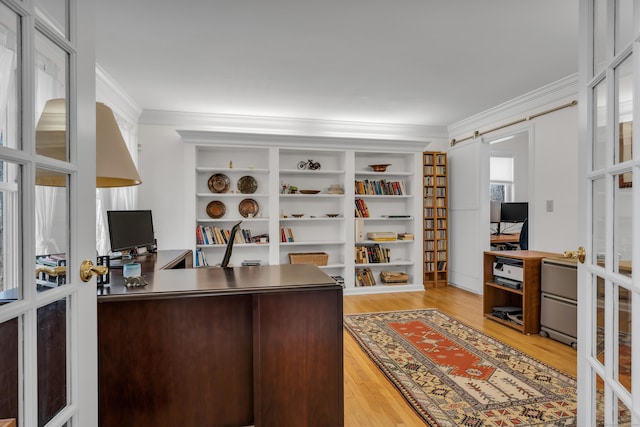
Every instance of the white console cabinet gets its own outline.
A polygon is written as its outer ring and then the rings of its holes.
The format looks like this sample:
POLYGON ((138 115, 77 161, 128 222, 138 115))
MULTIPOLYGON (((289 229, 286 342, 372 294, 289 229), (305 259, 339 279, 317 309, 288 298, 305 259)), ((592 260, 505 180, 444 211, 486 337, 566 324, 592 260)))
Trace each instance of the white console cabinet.
POLYGON ((327 265, 320 266, 328 275, 344 279, 345 294, 423 290, 421 208, 421 179, 423 142, 419 143, 342 138, 304 137, 195 131, 179 131, 185 144, 186 172, 187 192, 194 196, 186 198, 188 216, 194 220, 187 227, 193 234, 193 248, 203 252, 209 265, 221 263, 226 246, 198 236, 196 229, 229 229, 240 219, 243 236, 263 236, 256 242, 234 243, 231 265, 239 265, 245 260, 259 260, 263 265, 289 263, 289 253, 328 253, 327 265), (356 262, 356 251, 379 248, 389 255, 387 262, 356 262), (409 278, 406 283, 386 284, 379 278, 382 271, 403 273, 409 278), (358 286, 357 273, 364 268, 368 268, 376 281, 376 286, 358 286), (369 239, 368 233, 390 233, 409 236, 410 240, 369 239), (356 208, 359 198, 368 206, 369 217, 359 219, 356 208), (378 192, 359 194, 365 182, 378 192), (371 165, 387 164, 385 171, 374 171, 371 165), (362 239, 355 236, 357 221, 362 235, 362 239))

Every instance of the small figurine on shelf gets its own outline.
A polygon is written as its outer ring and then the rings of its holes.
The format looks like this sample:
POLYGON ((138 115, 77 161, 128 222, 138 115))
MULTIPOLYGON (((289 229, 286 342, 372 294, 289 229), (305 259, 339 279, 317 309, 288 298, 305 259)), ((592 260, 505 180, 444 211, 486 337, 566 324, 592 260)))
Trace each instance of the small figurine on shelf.
POLYGON ((306 161, 300 161, 296 167, 300 170, 319 170, 321 167, 320 163, 310 159, 306 161))
POLYGON ((233 161, 229 161, 229 169, 232 169, 233 167, 233 161))

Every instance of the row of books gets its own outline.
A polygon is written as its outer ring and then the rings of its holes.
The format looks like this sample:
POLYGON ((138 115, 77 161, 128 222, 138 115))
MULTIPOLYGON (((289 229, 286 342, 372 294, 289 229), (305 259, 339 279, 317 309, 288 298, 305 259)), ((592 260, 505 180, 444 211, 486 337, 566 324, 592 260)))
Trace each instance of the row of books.
MULTIPOLYGON (((219 227, 215 227, 198 225, 196 228, 196 238, 197 244, 204 245, 220 245, 227 244, 230 237, 231 229, 220 229, 219 227)), ((239 229, 234 238, 234 243, 256 243, 260 240, 255 238, 259 236, 252 237, 251 231, 248 229, 239 229)))
POLYGON ((384 248, 377 244, 372 245, 356 246, 355 249, 354 259, 356 264, 379 263, 386 263, 390 262, 390 248, 384 248))
POLYGON ((196 248, 195 257, 195 267, 200 267, 209 265, 206 258, 205 253, 202 249, 198 248, 196 248))
POLYGON ((367 206, 363 199, 359 198, 355 199, 355 216, 359 218, 369 218, 370 216, 367 206))
POLYGON ((384 180, 362 180, 364 181, 356 180, 355 183, 355 194, 368 195, 407 195, 404 184, 404 181, 389 181, 382 179, 384 180))
POLYGON ((282 227, 280 230, 281 236, 281 242, 293 242, 295 241, 293 233, 291 228, 286 228, 282 227))
POLYGON ((355 277, 354 284, 359 287, 364 286, 374 286, 377 284, 374 276, 370 268, 355 268, 355 277))

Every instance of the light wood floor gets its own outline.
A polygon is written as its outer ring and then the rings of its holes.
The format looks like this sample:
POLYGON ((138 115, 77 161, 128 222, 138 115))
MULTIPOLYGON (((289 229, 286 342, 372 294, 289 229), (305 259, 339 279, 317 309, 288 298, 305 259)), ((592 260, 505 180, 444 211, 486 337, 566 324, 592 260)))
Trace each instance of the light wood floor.
MULTIPOLYGON (((423 308, 436 308, 454 318, 550 365, 575 377, 576 373, 576 352, 571 347, 548 338, 543 338, 537 335, 526 336, 517 331, 482 317, 482 297, 451 286, 445 288, 433 289, 422 292, 406 292, 402 293, 347 296, 343 297, 345 314, 363 312, 390 311, 423 308)), ((403 426, 408 427, 425 425, 396 389, 363 352, 347 331, 344 335, 344 364, 345 426, 350 427, 378 426, 383 427, 403 426)))

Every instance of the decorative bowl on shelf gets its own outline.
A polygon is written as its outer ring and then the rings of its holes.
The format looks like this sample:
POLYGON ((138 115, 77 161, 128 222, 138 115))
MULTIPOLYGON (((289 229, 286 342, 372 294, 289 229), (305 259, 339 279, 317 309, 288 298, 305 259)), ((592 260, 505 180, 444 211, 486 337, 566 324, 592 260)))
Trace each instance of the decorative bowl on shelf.
POLYGON ((224 203, 220 201, 211 201, 206 208, 206 212, 209 217, 216 219, 220 218, 224 216, 226 212, 226 207, 224 203))
POLYGON ((251 218, 255 217, 258 213, 259 209, 259 205, 255 200, 251 199, 243 199, 239 204, 238 208, 239 212, 243 217, 247 218, 251 218))
POLYGON ((289 214, 293 217, 296 218, 300 218, 304 216, 304 214, 289 214))
POLYGON ((368 166, 374 170, 372 171, 379 172, 385 172, 388 166, 391 166, 391 164, 374 164, 368 166))
POLYGON ((335 218, 339 216, 341 214, 333 213, 327 213, 326 216, 330 218, 335 218))
POLYGON ((300 190, 298 191, 302 194, 316 194, 320 193, 320 190, 300 190))

